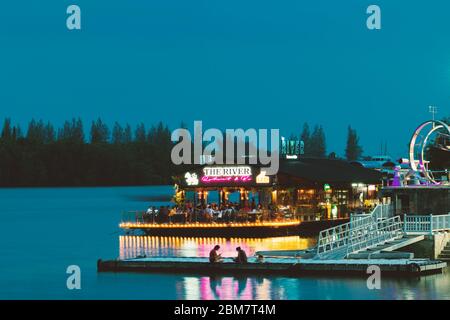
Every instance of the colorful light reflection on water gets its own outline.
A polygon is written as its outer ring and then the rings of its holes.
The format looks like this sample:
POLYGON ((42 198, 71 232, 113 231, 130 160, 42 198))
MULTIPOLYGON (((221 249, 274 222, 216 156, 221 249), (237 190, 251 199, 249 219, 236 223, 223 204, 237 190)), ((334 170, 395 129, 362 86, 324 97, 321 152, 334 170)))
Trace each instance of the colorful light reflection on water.
POLYGON ((297 250, 309 248, 316 244, 316 240, 312 238, 302 238, 297 236, 279 237, 258 239, 254 238, 233 238, 229 239, 225 238, 207 237, 200 238, 188 237, 168 237, 146 236, 119 236, 119 259, 129 259, 140 255, 153 256, 201 257, 207 257, 211 249, 217 244, 221 246, 220 251, 223 257, 232 257, 236 256, 235 248, 238 246, 245 250, 248 256, 252 256, 256 251, 267 250, 297 250))
MULTIPOLYGON (((296 236, 265 238, 231 238, 205 237, 201 238, 187 237, 129 236, 119 236, 119 259, 129 259, 140 255, 151 256, 203 257, 208 257, 210 250, 218 243, 221 247, 220 251, 223 257, 236 257, 235 247, 239 246, 245 250, 250 257, 257 251, 266 250, 297 250, 309 248, 316 244, 316 240, 312 238, 303 238, 296 236)), ((187 276, 177 283, 176 290, 180 299, 207 299, 242 299, 246 300, 261 299, 271 299, 274 292, 271 287, 272 280, 262 277, 211 277, 187 276)), ((284 293, 279 292, 281 299, 284 293)))
MULTIPOLYGON (((205 256, 214 244, 219 243, 225 256, 235 256, 234 246, 241 245, 251 254, 256 250, 305 248, 315 244, 315 240, 295 237, 263 239, 227 239, 185 238, 119 237, 115 231, 120 217, 117 208, 140 210, 143 205, 140 198, 150 195, 168 194, 173 191, 172 186, 162 187, 99 188, 0 189, 0 200, 2 207, 0 218, 3 227, 1 235, 2 251, 0 257, 0 299, 222 299, 301 299, 450 299, 450 272, 411 279, 391 278, 382 280, 381 290, 368 290, 365 278, 336 277, 331 276, 293 278, 270 276, 251 276, 247 278, 227 277, 210 277, 181 274, 121 273, 97 273, 96 259, 113 259, 119 257, 132 257, 146 250, 147 254, 188 256, 193 255, 205 256), (67 265, 79 265, 82 270, 82 290, 67 290, 67 265)), ((155 203, 159 206, 165 203, 155 203)))
POLYGON ((225 300, 234 299, 251 300, 270 299, 271 287, 270 289, 271 282, 269 279, 259 278, 235 277, 219 277, 215 278, 211 277, 184 277, 182 287, 181 297, 183 298, 197 300, 225 300))
MULTIPOLYGON (((446 275, 435 275, 413 279, 397 279, 389 278, 383 279, 382 290, 367 290, 366 279, 351 277, 307 277, 299 278, 256 276, 223 277, 219 276, 215 277, 194 275, 185 275, 149 274, 141 276, 145 278, 152 277, 173 277, 175 281, 175 293, 177 299, 202 300, 225 300, 232 299, 249 300, 272 299, 399 299, 450 299, 450 277, 446 275)), ((221 245, 221 252, 224 257, 234 257, 236 253, 235 248, 240 245, 251 257, 256 251, 265 250, 290 250, 310 248, 316 244, 316 239, 295 236, 260 239, 246 238, 205 238, 183 237, 129 236, 119 236, 119 243, 120 259, 132 258, 139 255, 154 256, 207 257, 212 247, 217 244, 221 245)))

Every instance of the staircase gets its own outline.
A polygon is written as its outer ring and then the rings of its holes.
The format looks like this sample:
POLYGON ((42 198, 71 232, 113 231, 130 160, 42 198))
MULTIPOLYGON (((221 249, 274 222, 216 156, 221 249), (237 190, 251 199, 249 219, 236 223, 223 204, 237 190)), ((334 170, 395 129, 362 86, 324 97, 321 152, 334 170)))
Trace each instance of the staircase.
MULTIPOLYGON (((382 255, 394 257, 395 256, 401 257, 402 256, 407 256, 409 253, 404 253, 396 251, 401 248, 405 247, 420 241, 424 240, 425 236, 423 235, 412 235, 414 236, 403 235, 402 237, 392 240, 387 241, 374 247, 368 248, 369 249, 359 251, 355 253, 351 253, 347 255, 347 258, 351 259, 363 257, 368 257, 376 255, 380 256, 382 255), (391 254, 395 251, 397 254, 391 254)), ((409 254, 411 257, 413 257, 413 254, 409 254)))
MULTIPOLYGON (((320 232, 317 245, 315 249, 316 253, 313 259, 329 260, 350 258, 356 255, 360 255, 364 253, 371 253, 390 252, 417 242, 423 240, 425 235, 432 235, 436 232, 445 231, 450 231, 450 213, 446 215, 430 215, 426 216, 418 215, 404 215, 404 221, 401 221, 400 216, 392 216, 392 208, 388 205, 377 205, 373 211, 369 214, 365 214, 351 215, 350 222, 327 229, 320 232)), ((438 258, 445 261, 450 261, 450 243, 448 243, 438 258)))
POLYGON ((446 245, 444 249, 441 252, 438 257, 439 260, 446 261, 450 261, 450 240, 446 245))
POLYGON ((413 236, 403 235, 402 237, 385 243, 377 246, 368 250, 372 252, 391 252, 397 250, 406 246, 408 246, 420 241, 424 240, 425 236, 423 235, 413 236))

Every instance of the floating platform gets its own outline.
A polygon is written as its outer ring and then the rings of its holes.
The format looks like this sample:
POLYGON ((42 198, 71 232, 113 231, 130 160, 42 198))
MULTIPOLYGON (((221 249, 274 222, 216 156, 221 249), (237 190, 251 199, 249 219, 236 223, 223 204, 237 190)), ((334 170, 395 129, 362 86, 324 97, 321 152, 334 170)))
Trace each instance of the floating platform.
POLYGON ((126 222, 121 223, 119 227, 126 231, 138 230, 143 232, 148 235, 157 236, 178 236, 201 237, 246 237, 259 238, 281 236, 289 236, 302 234, 307 235, 315 234, 325 228, 329 228, 349 221, 346 219, 336 219, 334 220, 328 220, 303 222, 298 220, 286 221, 258 222, 249 222, 209 223, 158 223, 126 222))
POLYGON ((230 275, 234 276, 243 275, 281 275, 295 277, 300 277, 312 274, 317 274, 329 276, 342 275, 358 275, 367 277, 367 267, 375 265, 379 266, 383 275, 414 276, 437 273, 441 273, 447 266, 446 262, 424 259, 361 259, 325 260, 282 258, 264 258, 263 262, 259 262, 252 256, 247 264, 240 264, 233 262, 231 258, 225 258, 224 262, 218 263, 209 263, 207 258, 158 257, 157 257, 148 257, 123 260, 112 260, 106 261, 98 260, 97 265, 98 272, 141 272, 164 273, 178 273, 202 275, 230 275))

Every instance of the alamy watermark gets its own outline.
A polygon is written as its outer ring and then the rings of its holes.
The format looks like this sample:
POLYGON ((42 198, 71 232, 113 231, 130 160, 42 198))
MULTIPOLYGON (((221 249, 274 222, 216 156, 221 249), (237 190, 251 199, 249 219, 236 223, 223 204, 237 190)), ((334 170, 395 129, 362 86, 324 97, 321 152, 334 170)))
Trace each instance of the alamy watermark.
MULTIPOLYGON (((379 5, 372 4, 367 7, 366 12, 369 15, 366 20, 366 27, 370 30, 381 30, 381 9, 379 5)), ((72 4, 67 7, 66 12, 69 15, 66 20, 66 27, 70 30, 81 30, 81 9, 78 5, 72 4)))
POLYGON ((369 15, 366 21, 366 25, 369 30, 380 30, 381 28, 381 8, 377 5, 371 5, 367 7, 366 13, 369 14, 369 15))
POLYGON ((77 265, 71 265, 67 267, 66 272, 69 276, 66 281, 66 283, 67 289, 72 290, 77 289, 75 290, 80 290, 81 288, 81 270, 79 266, 77 265))
POLYGON ((380 290, 381 288, 381 270, 379 266, 377 265, 369 265, 367 269, 366 273, 371 275, 368 278, 366 283, 369 290, 380 290))
POLYGON ((81 10, 79 6, 77 5, 71 5, 67 7, 66 13, 70 15, 66 18, 66 27, 70 30, 80 30, 81 28, 81 10))
POLYGON ((171 140, 176 143, 171 152, 171 159, 173 163, 177 165, 182 164, 220 164, 260 164, 263 166, 267 166, 265 170, 267 175, 273 175, 277 173, 279 168, 279 129, 255 129, 251 128, 244 131, 244 129, 227 129, 224 131, 214 128, 210 128, 203 132, 203 125, 202 121, 194 121, 194 128, 193 139, 189 130, 183 128, 179 128, 173 131, 171 136, 171 140))

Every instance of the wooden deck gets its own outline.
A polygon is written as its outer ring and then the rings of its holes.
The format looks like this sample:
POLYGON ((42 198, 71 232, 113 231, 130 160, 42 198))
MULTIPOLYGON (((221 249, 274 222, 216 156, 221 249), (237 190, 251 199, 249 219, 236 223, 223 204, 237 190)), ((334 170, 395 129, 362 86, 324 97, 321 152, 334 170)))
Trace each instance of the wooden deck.
POLYGON ((235 276, 244 274, 271 275, 281 275, 295 277, 300 277, 311 274, 318 274, 328 276, 341 275, 358 275, 368 277, 367 268, 372 265, 379 265, 382 275, 415 276, 433 273, 440 273, 447 266, 446 262, 423 259, 363 259, 321 260, 286 258, 265 258, 263 262, 258 262, 252 257, 247 264, 237 264, 228 259, 221 263, 209 263, 207 258, 149 257, 151 258, 139 258, 124 260, 112 260, 106 261, 98 260, 97 267, 99 272, 143 272, 166 273, 178 273, 204 275, 231 275, 235 276))

